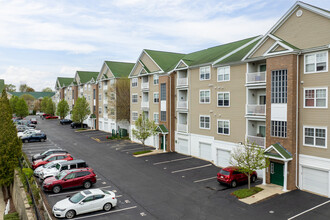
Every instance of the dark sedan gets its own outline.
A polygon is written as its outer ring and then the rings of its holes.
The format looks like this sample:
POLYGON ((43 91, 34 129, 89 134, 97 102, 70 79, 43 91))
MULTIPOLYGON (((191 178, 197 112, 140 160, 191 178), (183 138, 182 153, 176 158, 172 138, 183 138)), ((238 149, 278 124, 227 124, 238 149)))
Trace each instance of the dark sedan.
POLYGON ((70 124, 72 123, 72 120, 68 119, 63 119, 59 121, 61 122, 60 123, 61 125, 70 124))
POLYGON ((80 127, 87 128, 88 126, 89 125, 82 123, 84 124, 82 124, 78 122, 72 122, 71 124, 71 128, 82 128, 80 127))
POLYGON ((24 137, 21 138, 21 139, 23 143, 28 142, 33 142, 40 141, 38 142, 44 141, 48 138, 47 137, 44 133, 37 133, 24 137))
POLYGON ((39 160, 39 159, 43 159, 48 156, 52 154, 59 153, 69 153, 65 150, 61 149, 50 149, 46 151, 45 151, 42 153, 36 154, 32 156, 32 161, 39 160))

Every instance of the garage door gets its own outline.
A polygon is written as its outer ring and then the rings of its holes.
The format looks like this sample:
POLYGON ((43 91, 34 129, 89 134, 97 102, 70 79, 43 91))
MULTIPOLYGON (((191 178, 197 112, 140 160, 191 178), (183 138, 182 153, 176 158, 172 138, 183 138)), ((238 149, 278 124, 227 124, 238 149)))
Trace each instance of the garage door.
POLYGON ((200 158, 207 160, 212 160, 212 155, 211 144, 201 143, 199 144, 200 152, 200 158))
POLYGON ((329 191, 328 193, 329 187, 329 172, 325 171, 319 170, 312 168, 303 167, 302 170, 302 189, 317 193, 322 195, 329 196, 329 191))
POLYGON ((176 147, 176 151, 179 153, 185 154, 189 154, 188 147, 188 140, 184 139, 180 139, 179 137, 176 147))
POLYGON ((221 167, 225 167, 230 166, 230 151, 223 150, 219 149, 217 149, 217 165, 221 167))

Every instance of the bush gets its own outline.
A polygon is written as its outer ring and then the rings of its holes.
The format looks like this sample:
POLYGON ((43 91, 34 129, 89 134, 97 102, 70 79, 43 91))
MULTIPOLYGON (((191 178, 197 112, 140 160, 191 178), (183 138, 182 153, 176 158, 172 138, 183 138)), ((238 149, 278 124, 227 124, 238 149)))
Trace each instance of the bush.
POLYGON ((252 196, 253 195, 263 190, 262 188, 257 187, 253 187, 250 189, 241 189, 237 190, 232 193, 234 195, 238 198, 241 199, 252 196))
POLYGON ((20 220, 19 216, 17 212, 13 212, 15 213, 11 213, 4 216, 4 220, 20 220))
POLYGON ((146 151, 142 151, 134 152, 133 155, 138 155, 148 153, 153 151, 150 150, 144 150, 146 151))
POLYGON ((39 204, 40 197, 40 193, 38 192, 40 192, 38 186, 37 188, 36 184, 32 183, 34 184, 31 184, 32 191, 36 204, 39 204))
POLYGON ((28 179, 32 179, 31 178, 33 175, 34 171, 30 168, 23 168, 22 170, 24 174, 25 174, 28 179))

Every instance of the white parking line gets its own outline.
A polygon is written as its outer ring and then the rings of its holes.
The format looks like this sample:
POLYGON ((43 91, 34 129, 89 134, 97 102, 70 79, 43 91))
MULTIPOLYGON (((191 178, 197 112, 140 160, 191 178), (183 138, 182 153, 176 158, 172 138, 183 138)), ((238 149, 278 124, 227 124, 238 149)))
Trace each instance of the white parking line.
POLYGON ((131 151, 135 150, 144 149, 149 150, 146 148, 132 148, 134 149, 121 150, 121 152, 131 151))
POLYGON ((328 203, 330 203, 330 200, 327 201, 314 207, 307 210, 296 215, 292 217, 288 218, 288 220, 291 220, 297 217, 306 213, 315 209, 324 205, 328 203))
POLYGON ((32 147, 37 146, 35 147, 40 146, 54 146, 54 144, 53 143, 47 144, 48 143, 44 143, 40 142, 42 143, 39 142, 39 144, 31 144, 27 143, 23 145, 23 147, 27 146, 28 147, 32 147))
POLYGON ((214 176, 216 177, 212 177, 199 180, 193 181, 195 183, 201 182, 213 179, 216 179, 218 177, 214 176))
POLYGON ((23 147, 23 149, 34 149, 43 148, 47 148, 47 149, 51 147, 57 148, 53 145, 48 145, 46 146, 33 146, 23 147))
POLYGON ((183 158, 177 159, 166 161, 154 163, 152 164, 155 165, 167 163, 178 161, 189 159, 194 158, 192 157, 187 157, 183 158))
POLYGON ((82 219, 89 218, 97 216, 109 214, 123 211, 132 209, 137 208, 137 206, 134 206, 130 207, 121 209, 117 209, 112 211, 106 212, 101 213, 87 216, 80 217, 74 218, 77 219, 82 219))
POLYGON ((175 173, 187 171, 201 168, 207 167, 212 165, 213 164, 208 164, 206 165, 195 167, 185 169, 173 171, 170 173, 175 173))
MULTIPOLYGON (((50 197, 54 197, 63 195, 70 194, 82 191, 84 190, 75 190, 77 191, 72 191, 64 193, 60 193, 56 194, 48 195, 50 197)), ((107 186, 103 187, 97 187, 100 189, 105 188, 109 188, 112 186, 107 186)), ((88 190, 87 188, 86 190, 88 190)))

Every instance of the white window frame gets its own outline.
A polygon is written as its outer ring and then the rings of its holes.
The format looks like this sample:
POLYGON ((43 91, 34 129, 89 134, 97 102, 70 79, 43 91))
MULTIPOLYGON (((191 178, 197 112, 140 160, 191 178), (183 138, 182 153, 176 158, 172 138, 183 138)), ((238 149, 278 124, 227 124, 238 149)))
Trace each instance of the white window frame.
POLYGON ((99 114, 102 114, 102 107, 99 107, 99 114))
POLYGON ((132 121, 136 121, 137 120, 139 116, 137 111, 132 111, 132 121), (133 116, 136 112, 136 119, 134 119, 134 116, 133 116))
POLYGON ((132 87, 137 87, 138 85, 138 78, 132 78, 132 84, 131 82, 132 87))
POLYGON ((326 149, 327 147, 327 127, 310 126, 305 125, 307 126, 303 126, 303 145, 305 146, 319 148, 326 149), (315 129, 325 129, 325 146, 320 146, 316 145, 316 140, 315 140, 316 138, 315 129), (305 128, 310 128, 314 129, 314 145, 306 144, 305 141, 305 128))
POLYGON ((222 67, 218 67, 217 70, 217 82, 223 82, 230 81, 230 66, 224 66, 222 67), (227 75, 226 70, 227 69, 229 69, 229 74, 228 72, 229 78, 228 80, 225 80, 225 75, 227 75), (219 76, 222 75, 223 75, 223 80, 219 80, 219 76), (221 74, 220 73, 221 68, 222 70, 223 68, 225 73, 221 74))
POLYGON ((327 109, 328 107, 328 87, 315 87, 311 88, 308 87, 304 88, 304 98, 303 100, 304 104, 304 108, 320 108, 327 109), (321 106, 316 106, 316 90, 323 90, 325 89, 326 91, 326 103, 324 107, 323 106, 319 107, 321 106), (314 106, 306 106, 306 99, 305 94, 306 96, 306 90, 314 90, 314 106))
POLYGON ((153 103, 157 104, 158 103, 159 103, 159 92, 154 92, 153 95, 153 103), (158 94, 158 102, 156 102, 155 101, 155 94, 158 94))
POLYGON ((217 121, 217 125, 216 130, 217 128, 217 134, 224 135, 225 135, 229 136, 230 134, 230 120, 228 120, 218 119, 217 121), (223 133, 219 133, 219 128, 218 130, 219 126, 219 121, 228 122, 229 129, 228 127, 229 133, 227 134, 223 133))
POLYGON ((328 51, 319 51, 321 52, 309 53, 304 55, 304 74, 308 74, 319 73, 328 72, 328 67, 329 63, 328 58, 328 51), (322 54, 320 53, 325 53, 326 55, 326 69, 322 71, 317 71, 316 68, 316 63, 317 65, 316 58, 317 54, 322 54), (315 55, 315 61, 314 66, 315 64, 315 70, 311 72, 307 72, 306 69, 306 57, 310 55, 315 55))
POLYGON ((210 104, 211 102, 211 93, 210 89, 206 90, 199 90, 199 103, 202 104, 210 104), (209 93, 209 102, 205 102, 205 98, 204 97, 204 102, 201 102, 201 92, 205 92, 208 91, 209 93))
POLYGON ((110 95, 110 100, 113 101, 116 99, 116 95, 115 92, 111 92, 110 95))
POLYGON ((99 101, 102 101, 102 94, 99 94, 99 101))
POLYGON ((133 104, 137 104, 138 102, 138 94, 137 93, 133 93, 132 96, 132 102, 133 104), (135 96, 136 94, 137 100, 136 102, 133 102, 133 96, 135 96))
POLYGON ((211 80, 211 67, 209 66, 203 66, 205 67, 200 67, 199 72, 199 79, 200 81, 211 80), (208 68, 209 74, 209 78, 207 79, 206 80, 204 75, 204 79, 203 79, 200 77, 204 74, 207 74, 205 73, 208 68), (201 72, 204 71, 204 73, 201 72))
POLYGON ((199 128, 201 129, 210 130, 211 128, 211 119, 210 115, 199 115, 199 128), (206 127, 205 126, 206 125, 205 118, 209 118, 209 127, 208 128, 206 127), (204 127, 201 127, 201 120, 202 116, 204 118, 204 127))
POLYGON ((112 107, 110 109, 110 114, 111 116, 115 116, 115 109, 116 108, 112 107), (113 114, 112 115, 112 113, 113 113, 113 114))
POLYGON ((155 74, 153 76, 153 83, 154 85, 158 85, 159 83, 159 75, 155 74), (155 83, 155 80, 156 80, 157 83, 155 83), (157 79, 155 79, 155 78, 156 78, 157 79))
POLYGON ((158 112, 153 114, 153 118, 156 124, 159 124, 159 113, 158 112), (155 115, 157 115, 158 119, 157 117, 158 120, 157 121, 155 120, 155 115))
POLYGON ((218 92, 217 95, 217 107, 230 107, 230 92, 218 92), (219 106, 219 102, 218 101, 219 99, 218 98, 219 94, 223 93, 222 94, 228 93, 229 95, 229 105, 227 106, 219 106))

